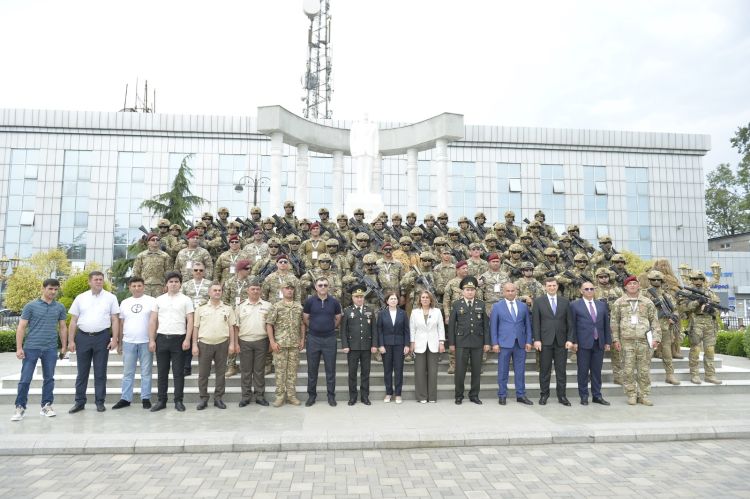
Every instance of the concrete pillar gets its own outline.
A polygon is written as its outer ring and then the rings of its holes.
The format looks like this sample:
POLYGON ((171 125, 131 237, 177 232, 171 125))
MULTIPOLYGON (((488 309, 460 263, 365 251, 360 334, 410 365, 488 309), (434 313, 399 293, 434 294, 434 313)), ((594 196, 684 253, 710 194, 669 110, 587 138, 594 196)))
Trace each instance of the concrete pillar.
POLYGON ((334 220, 336 216, 344 211, 344 155, 343 151, 334 151, 333 156, 332 181, 332 191, 333 208, 331 214, 331 219, 334 220))
POLYGON ((418 212, 418 151, 414 148, 409 148, 407 152, 407 211, 418 212))
POLYGON ((283 213, 283 209, 281 197, 282 158, 283 146, 283 134, 280 132, 275 132, 271 134, 270 161, 271 173, 270 194, 269 198, 270 202, 270 212, 267 216, 274 213, 283 213))
POLYGON ((309 159, 309 149, 307 144, 298 144, 297 149, 295 193, 295 213, 298 218, 307 218, 309 215, 308 200, 308 181, 309 159))
POLYGON ((436 206, 436 212, 444 211, 448 212, 449 201, 448 194, 449 172, 449 160, 447 148, 447 143, 446 139, 437 139, 436 142, 434 161, 436 169, 437 179, 436 206))

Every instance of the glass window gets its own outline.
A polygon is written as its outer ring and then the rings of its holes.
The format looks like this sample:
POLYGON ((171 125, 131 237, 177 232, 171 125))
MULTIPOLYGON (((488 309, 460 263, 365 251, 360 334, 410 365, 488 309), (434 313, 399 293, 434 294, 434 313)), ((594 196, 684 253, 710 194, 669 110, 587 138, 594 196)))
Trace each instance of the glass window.
POLYGON ((20 220, 20 225, 25 226, 33 226, 34 224, 34 212, 32 211, 24 211, 21 213, 20 220))
POLYGON ((640 257, 648 259, 651 255, 650 218, 648 172, 647 168, 627 167, 624 172, 627 183, 625 204, 628 208, 628 221, 631 225, 628 231, 629 238, 625 243, 625 247, 637 253, 640 257))
POLYGON ((33 236, 34 214, 37 203, 36 198, 39 154, 38 150, 28 149, 11 149, 8 189, 8 196, 7 209, 4 221, 5 231, 5 242, 3 252, 8 255, 29 256, 32 250, 31 243, 33 236))
POLYGON ((541 198, 542 204, 541 209, 545 214, 546 222, 555 226, 557 231, 559 226, 564 229, 565 219, 565 203, 563 169, 562 165, 540 165, 541 179, 541 198))
POLYGON ((581 231, 581 236, 589 240, 594 244, 597 242, 594 240, 603 235, 607 235, 608 213, 608 201, 606 185, 606 168, 603 166, 583 166, 584 180, 584 220, 578 221, 581 231))

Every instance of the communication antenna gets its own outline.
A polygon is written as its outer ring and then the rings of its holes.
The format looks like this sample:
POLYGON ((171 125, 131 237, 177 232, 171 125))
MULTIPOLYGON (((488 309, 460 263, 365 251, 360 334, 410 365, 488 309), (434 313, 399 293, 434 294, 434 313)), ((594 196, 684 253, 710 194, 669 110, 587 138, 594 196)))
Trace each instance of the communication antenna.
POLYGON ((301 98, 304 103, 303 116, 309 119, 329 119, 333 116, 330 107, 332 88, 331 74, 332 70, 330 41, 331 19, 329 12, 330 0, 303 0, 303 11, 310 21, 310 25, 308 33, 308 56, 305 75, 301 78, 305 96, 301 98))
POLYGON ((152 99, 151 106, 149 106, 149 99, 148 82, 146 79, 144 86, 144 98, 139 97, 138 90, 138 80, 136 80, 136 91, 133 106, 128 106, 128 83, 125 87, 125 93, 123 107, 119 112, 154 113, 156 112, 155 105, 156 100, 155 97, 156 93, 154 88, 152 91, 152 99))

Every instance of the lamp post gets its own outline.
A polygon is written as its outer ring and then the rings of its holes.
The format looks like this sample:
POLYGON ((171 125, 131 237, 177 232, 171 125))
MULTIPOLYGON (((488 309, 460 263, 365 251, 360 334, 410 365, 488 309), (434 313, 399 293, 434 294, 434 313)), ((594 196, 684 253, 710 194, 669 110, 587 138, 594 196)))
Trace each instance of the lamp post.
POLYGON ((254 177, 246 176, 241 177, 237 182, 234 189, 237 193, 242 193, 244 190, 244 186, 252 187, 253 191, 253 206, 258 206, 258 189, 261 187, 269 187, 271 180, 270 178, 263 176, 259 176, 257 170, 254 177))

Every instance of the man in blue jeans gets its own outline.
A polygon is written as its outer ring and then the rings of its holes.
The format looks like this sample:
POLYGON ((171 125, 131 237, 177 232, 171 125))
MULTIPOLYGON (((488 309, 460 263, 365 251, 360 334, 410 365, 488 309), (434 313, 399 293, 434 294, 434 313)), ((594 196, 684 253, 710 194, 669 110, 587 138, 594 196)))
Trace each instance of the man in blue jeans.
POLYGON ((303 308, 303 321, 308 332, 307 337, 308 387, 308 398, 305 405, 309 407, 315 403, 317 395, 317 379, 321 355, 325 364, 328 404, 336 407, 335 392, 335 368, 337 344, 336 332, 342 317, 342 309, 338 300, 329 294, 329 281, 324 278, 318 278, 315 283, 316 294, 309 297, 305 302, 303 308))
POLYGON ((66 311, 64 306, 55 300, 60 285, 57 279, 46 279, 43 284, 41 297, 27 304, 23 310, 16 334, 16 357, 23 362, 15 406, 15 413, 10 420, 19 422, 24 417, 27 403, 29 388, 38 360, 42 361, 43 380, 41 407, 41 415, 53 418, 56 414, 53 408, 54 372, 57 359, 57 338, 59 333, 61 352, 65 353, 67 346, 66 311))

